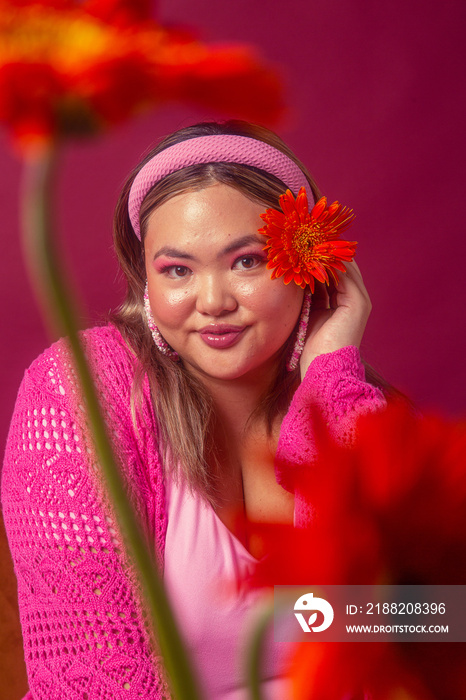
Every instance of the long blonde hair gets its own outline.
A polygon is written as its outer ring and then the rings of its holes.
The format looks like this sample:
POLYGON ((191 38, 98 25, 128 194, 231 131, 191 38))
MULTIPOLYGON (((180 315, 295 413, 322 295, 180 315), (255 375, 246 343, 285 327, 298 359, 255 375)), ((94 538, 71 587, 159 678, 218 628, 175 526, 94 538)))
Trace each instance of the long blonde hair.
MULTIPOLYGON (((165 148, 187 139, 214 134, 233 134, 251 137, 266 142, 289 156, 302 170, 317 200, 319 196, 317 187, 304 166, 275 134, 264 128, 238 121, 229 121, 224 123, 208 122, 184 128, 163 139, 143 160, 126 180, 116 208, 114 220, 114 246, 127 282, 126 298, 112 319, 141 362, 133 387, 133 407, 135 411, 142 396, 142 384, 145 374, 149 380, 165 465, 172 469, 175 474, 182 473, 192 488, 197 490, 212 503, 216 502, 216 485, 221 472, 214 438, 215 417, 211 398, 201 383, 185 369, 182 363, 176 362, 160 353, 155 346, 144 316, 143 303, 145 275, 144 247, 134 233, 128 216, 128 197, 133 180, 145 163, 165 148)), ((148 219, 153 210, 172 197, 183 192, 200 190, 214 183, 226 184, 238 190, 247 197, 268 207, 279 208, 279 197, 286 190, 286 184, 266 172, 241 164, 214 163, 190 166, 169 175, 155 185, 142 202, 140 213, 141 234, 143 242, 148 219)), ((270 431, 277 417, 285 413, 291 397, 291 389, 297 380, 297 372, 288 372, 285 367, 286 358, 295 339, 296 327, 281 351, 278 371, 253 415, 264 418, 270 431)))

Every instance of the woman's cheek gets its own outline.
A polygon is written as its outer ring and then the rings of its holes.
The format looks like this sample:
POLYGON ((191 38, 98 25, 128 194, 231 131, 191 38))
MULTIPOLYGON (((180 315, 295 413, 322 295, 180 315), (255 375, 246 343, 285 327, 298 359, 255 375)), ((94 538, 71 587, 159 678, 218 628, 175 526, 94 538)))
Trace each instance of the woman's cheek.
POLYGON ((151 294, 149 289, 149 296, 151 307, 154 317, 167 324, 176 326, 185 316, 191 306, 191 300, 189 290, 166 290, 158 289, 151 294))
POLYGON ((295 285, 284 285, 283 279, 271 280, 268 274, 266 279, 262 280, 253 287, 245 291, 254 306, 263 310, 263 312, 276 318, 278 314, 283 313, 289 316, 299 315, 302 305, 304 292, 300 288, 295 285))
POLYGON ((246 274, 244 278, 236 281, 235 290, 238 296, 238 300, 253 300, 254 302, 262 304, 272 296, 276 298, 283 296, 283 282, 280 280, 271 280, 269 271, 264 268, 259 274, 249 276, 246 274), (281 285, 276 283, 281 281, 281 285))

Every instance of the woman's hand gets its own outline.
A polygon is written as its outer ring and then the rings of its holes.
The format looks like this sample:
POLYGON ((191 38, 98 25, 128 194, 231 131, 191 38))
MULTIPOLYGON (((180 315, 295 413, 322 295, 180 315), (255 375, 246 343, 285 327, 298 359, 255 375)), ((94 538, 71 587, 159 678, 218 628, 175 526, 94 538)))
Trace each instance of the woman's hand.
POLYGON ((349 345, 359 347, 371 309, 371 303, 360 272, 356 262, 345 263, 347 269, 347 273, 338 273, 339 281, 338 287, 331 283, 329 287, 321 283, 317 283, 312 299, 307 338, 304 347, 300 362, 301 378, 304 376, 312 360, 319 355, 337 350, 349 345))

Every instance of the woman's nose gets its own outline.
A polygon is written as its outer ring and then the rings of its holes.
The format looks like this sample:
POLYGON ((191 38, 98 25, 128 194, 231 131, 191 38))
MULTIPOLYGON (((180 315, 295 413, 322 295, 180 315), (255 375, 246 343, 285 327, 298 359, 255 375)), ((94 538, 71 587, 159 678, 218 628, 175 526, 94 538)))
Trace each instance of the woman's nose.
POLYGON ((203 278, 199 285, 196 303, 196 308, 200 313, 214 316, 218 316, 235 310, 237 306, 237 302, 235 297, 228 285, 221 279, 214 275, 210 275, 203 278))

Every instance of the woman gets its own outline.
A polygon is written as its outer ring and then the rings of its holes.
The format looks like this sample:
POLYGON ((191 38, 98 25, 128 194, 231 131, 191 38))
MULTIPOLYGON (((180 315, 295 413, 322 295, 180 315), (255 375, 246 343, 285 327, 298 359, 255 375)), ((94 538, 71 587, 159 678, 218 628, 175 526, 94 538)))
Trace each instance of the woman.
MULTIPOLYGON (((274 133, 242 122, 200 124, 174 133, 157 146, 129 177, 116 208, 115 246, 128 283, 127 299, 109 325, 84 332, 82 337, 93 371, 114 446, 133 502, 149 538, 153 539, 169 592, 199 672, 206 697, 224 700, 246 698, 239 654, 248 617, 258 597, 240 590, 233 598, 221 598, 215 584, 226 579, 239 583, 259 555, 249 537, 248 521, 302 522, 307 512, 294 493, 300 493, 296 467, 308 463, 313 455, 311 412, 317 403, 337 438, 349 441, 355 416, 384 405, 383 392, 366 381, 358 350, 371 305, 356 263, 349 261, 334 285, 315 285, 308 275, 302 285, 271 276, 264 247, 271 224, 260 218, 266 208, 280 209, 279 199, 288 187, 296 195, 303 186, 312 207, 319 193, 304 167, 274 133)), ((10 431, 3 480, 4 515, 16 570, 30 689, 34 698, 161 698, 167 695, 160 663, 151 657, 130 568, 124 557, 111 508, 105 499, 66 342, 61 340, 34 362, 22 382, 10 431)), ((270 643, 263 675, 267 698, 285 698, 284 664, 279 647, 270 643)))

